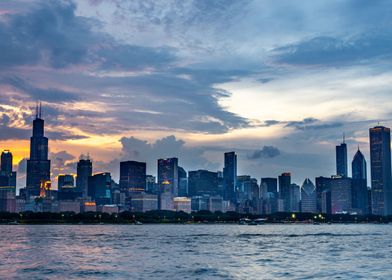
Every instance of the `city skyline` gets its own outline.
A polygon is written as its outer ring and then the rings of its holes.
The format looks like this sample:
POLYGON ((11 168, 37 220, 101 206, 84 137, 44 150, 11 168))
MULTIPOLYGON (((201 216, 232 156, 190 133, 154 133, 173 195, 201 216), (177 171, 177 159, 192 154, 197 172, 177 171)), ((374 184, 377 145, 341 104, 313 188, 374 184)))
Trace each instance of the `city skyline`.
POLYGON ((303 1, 299 3, 264 1, 186 1, 182 2, 135 1, 131 3, 96 1, 26 1, 0 2, 0 30, 5 43, 0 46, 0 136, 0 149, 12 148, 16 163, 28 156, 29 127, 37 100, 41 100, 48 120, 47 133, 51 141, 50 159, 55 170, 63 161, 74 166, 80 154, 89 152, 100 170, 113 170, 114 158, 148 161, 148 173, 156 173, 155 158, 181 157, 183 166, 188 170, 201 168, 212 170, 222 169, 221 152, 236 150, 240 163, 238 173, 256 176, 277 176, 284 171, 292 172, 294 181, 301 182, 304 178, 332 174, 335 167, 335 158, 330 148, 340 141, 342 133, 346 133, 349 159, 355 154, 358 144, 368 160, 369 154, 367 129, 379 123, 391 127, 391 121, 388 85, 391 77, 389 29, 391 4, 386 0, 370 5, 353 1, 303 1))

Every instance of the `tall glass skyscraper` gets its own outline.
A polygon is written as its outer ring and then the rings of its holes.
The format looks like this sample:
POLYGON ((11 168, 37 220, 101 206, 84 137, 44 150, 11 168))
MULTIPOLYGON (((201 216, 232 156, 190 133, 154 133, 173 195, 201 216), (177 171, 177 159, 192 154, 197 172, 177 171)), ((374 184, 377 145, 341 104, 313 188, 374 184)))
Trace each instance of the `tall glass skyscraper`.
POLYGON ((368 214, 368 197, 367 192, 368 194, 367 183, 367 172, 366 161, 364 156, 358 148, 358 150, 353 159, 352 164, 352 206, 354 210, 358 210, 362 214, 368 214))
POLYGON ((136 193, 140 193, 145 192, 146 188, 146 162, 128 161, 125 162, 120 162, 120 181, 119 183, 121 191, 126 193, 128 197, 129 196, 136 193))
POLYGON ((343 138, 343 143, 339 144, 341 145, 336 146, 336 175, 338 175, 345 178, 348 177, 348 166, 347 161, 348 163, 347 156, 347 146, 343 138))
POLYGON ((160 192, 163 193, 170 193, 175 197, 179 196, 178 195, 178 182, 179 184, 178 175, 178 158, 170 158, 166 159, 159 159, 158 162, 158 183, 160 188, 160 192))
POLYGON ((78 163, 77 164, 77 174, 76 183, 77 191, 82 193, 83 198, 88 196, 88 178, 93 175, 92 174, 92 162, 89 157, 85 158, 81 157, 78 163))
POLYGON ((287 173, 283 173, 278 177, 279 185, 279 198, 284 201, 283 202, 283 209, 281 209, 285 212, 291 211, 291 194, 292 196, 291 187, 291 173, 285 172, 287 173))
POLYGON ((372 203, 372 214, 379 215, 392 215, 392 193, 391 170, 391 159, 390 136, 390 129, 382 126, 377 126, 369 129, 370 145, 371 169, 371 183, 372 191, 371 189, 372 203))
POLYGON ((227 200, 234 202, 236 201, 236 189, 235 191, 236 186, 237 172, 237 155, 233 152, 228 152, 224 154, 224 160, 223 179, 223 183, 224 199, 227 200))
POLYGON ((29 195, 38 196, 40 192, 40 186, 42 182, 50 180, 50 160, 48 160, 48 138, 44 136, 44 121, 41 115, 41 104, 38 110, 38 106, 37 108, 36 116, 33 122, 33 134, 30 140, 30 158, 27 162, 27 168, 26 185, 29 195))

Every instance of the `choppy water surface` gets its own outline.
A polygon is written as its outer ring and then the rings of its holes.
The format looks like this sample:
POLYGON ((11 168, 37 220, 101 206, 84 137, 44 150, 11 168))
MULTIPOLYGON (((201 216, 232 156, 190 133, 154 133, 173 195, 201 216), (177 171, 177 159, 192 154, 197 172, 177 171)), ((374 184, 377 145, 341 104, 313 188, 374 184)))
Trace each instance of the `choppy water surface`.
POLYGON ((0 230, 0 279, 171 279, 314 279, 392 279, 392 225, 272 225, 250 226, 228 225, 83 225, 1 225, 0 230))

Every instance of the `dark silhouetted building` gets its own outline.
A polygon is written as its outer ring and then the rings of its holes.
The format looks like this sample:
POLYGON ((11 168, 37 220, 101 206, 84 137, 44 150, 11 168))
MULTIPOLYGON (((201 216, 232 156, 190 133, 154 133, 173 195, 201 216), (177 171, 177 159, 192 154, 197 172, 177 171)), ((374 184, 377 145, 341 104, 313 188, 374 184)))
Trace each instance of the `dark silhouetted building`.
POLYGON ((390 129, 382 126, 377 126, 369 129, 370 143, 371 173, 372 201, 372 214, 377 215, 392 215, 392 193, 391 170, 391 166, 390 129))
POLYGON ((0 186, 12 187, 16 187, 16 172, 13 171, 13 158, 12 153, 8 150, 6 150, 2 152, 1 156, 0 177, 0 186))
POLYGON ((218 173, 205 170, 198 170, 196 171, 189 171, 188 184, 189 192, 189 196, 193 196, 208 195, 212 196, 220 194, 219 187, 219 182, 218 173))
POLYGON ((317 206, 317 212, 322 213, 331 214, 331 178, 327 177, 324 177, 320 176, 322 177, 317 177, 315 181, 316 183, 317 206))
POLYGON ((156 177, 152 175, 146 175, 146 192, 152 194, 159 194, 159 188, 157 183, 156 182, 156 177))
POLYGON ((236 193, 237 165, 237 155, 233 152, 228 152, 224 154, 224 159, 223 180, 223 188, 224 200, 229 200, 233 202, 237 201, 236 200, 236 193))
POLYGON ((282 173, 278 178, 279 184, 279 197, 283 202, 283 209, 281 209, 285 212, 287 212, 291 211, 291 174, 287 172, 286 173, 282 173))
POLYGON ((48 138, 44 136, 44 121, 41 115, 41 105, 38 111, 38 107, 35 119, 33 122, 33 134, 30 140, 30 158, 27 162, 26 185, 27 190, 29 195, 38 196, 40 193, 40 187, 41 183, 46 181, 50 181, 50 160, 48 160, 48 138))
POLYGON ((88 178, 93 175, 92 174, 93 170, 92 166, 92 162, 89 157, 85 158, 81 157, 77 164, 77 170, 76 185, 78 192, 81 192, 83 197, 87 197, 88 195, 88 178))
POLYGON ((178 196, 183 197, 189 196, 188 195, 188 182, 187 173, 183 168, 179 166, 178 169, 178 196))
POLYGON ((368 199, 367 176, 367 170, 366 161, 364 156, 358 148, 358 150, 353 159, 352 164, 352 206, 353 210, 357 210, 361 214, 368 214, 368 199))
POLYGON ((65 186, 70 187, 74 187, 74 176, 70 174, 62 174, 58 176, 58 190, 60 190, 65 186))
POLYGON ((178 185, 179 181, 178 176, 179 175, 178 168, 178 158, 170 158, 166 159, 158 159, 158 183, 160 188, 160 192, 163 193, 171 193, 173 197, 177 197, 178 195, 178 185))
POLYGON ((110 173, 99 173, 93 175, 88 178, 88 196, 92 198, 91 199, 95 201, 97 205, 101 205, 110 204, 111 202, 111 186, 112 182, 110 173))
POLYGON ((347 177, 348 177, 348 167, 347 150, 347 146, 343 138, 343 143, 339 144, 341 145, 336 146, 336 173, 338 176, 347 177))
POLYGON ((125 193, 129 196, 136 193, 140 193, 145 192, 146 188, 146 162, 128 161, 120 163, 120 190, 125 193))

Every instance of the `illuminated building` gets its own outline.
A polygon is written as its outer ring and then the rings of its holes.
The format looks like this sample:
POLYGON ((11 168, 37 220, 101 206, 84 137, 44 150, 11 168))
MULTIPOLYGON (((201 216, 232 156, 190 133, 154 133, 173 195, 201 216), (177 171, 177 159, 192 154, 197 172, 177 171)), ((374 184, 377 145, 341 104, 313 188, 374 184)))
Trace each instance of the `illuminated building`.
POLYGON ((119 185, 121 191, 126 193, 128 197, 132 195, 132 194, 145 192, 146 188, 146 162, 128 161, 120 163, 120 180, 119 185))
POLYGON ((96 203, 93 201, 87 201, 82 204, 82 212, 96 212, 97 210, 96 203))
POLYGON ((52 188, 51 183, 51 181, 49 180, 46 181, 44 180, 41 181, 40 190, 40 197, 44 198, 46 197, 50 197, 50 193, 52 188))
POLYGON ((233 152, 228 152, 224 154, 224 159, 223 180, 223 194, 224 200, 229 200, 233 202, 237 201, 236 200, 236 192, 235 187, 236 189, 237 169, 237 155, 233 152))
POLYGON ((88 155, 87 158, 83 158, 83 154, 77 164, 77 172, 76 183, 77 191, 82 193, 82 197, 86 198, 88 195, 88 178, 93 175, 92 174, 93 170, 92 166, 92 162, 89 157, 88 155))
POLYGON ((336 174, 339 176, 344 177, 348 177, 347 155, 347 146, 343 137, 343 143, 339 144, 341 145, 336 146, 336 174))
POLYGON ((41 106, 37 109, 35 119, 33 122, 33 134, 30 140, 30 158, 27 162, 26 185, 28 191, 28 195, 37 196, 40 194, 41 181, 50 181, 50 160, 48 160, 48 138, 44 136, 44 121, 41 116, 41 106))
POLYGON ((173 198, 173 204, 174 210, 178 212, 181 211, 188 213, 191 213, 191 199, 187 197, 177 197, 173 198))
POLYGON ((364 156, 358 148, 358 150, 354 157, 352 164, 352 208, 356 210, 359 214, 369 214, 368 207, 369 209, 368 200, 367 176, 366 160, 364 156))
POLYGON ((391 166, 390 129, 382 126, 377 126, 373 128, 370 128, 369 132, 370 144, 371 172, 371 184, 372 210, 372 214, 377 215, 392 215, 392 191, 391 166))
POLYGON ((129 209, 133 212, 144 212, 148 211, 157 210, 158 208, 158 196, 154 194, 149 194, 141 193, 139 194, 135 194, 131 196, 130 201, 129 209))
POLYGON ((93 174, 95 175, 89 177, 88 182, 88 196, 92 198, 91 199, 95 201, 97 205, 111 204, 111 177, 110 173, 99 173, 97 174, 93 174))
POLYGON ((198 170, 196 171, 189 171, 188 188, 189 196, 210 195, 220 195, 221 193, 219 187, 219 180, 218 173, 205 170, 198 170))
POLYGON ((333 176, 330 183, 331 203, 331 214, 336 214, 348 212, 352 212, 352 189, 351 191, 352 182, 351 178, 347 178, 338 176, 333 176))
POLYGON ((308 213, 317 213, 317 197, 316 188, 312 181, 311 180, 307 178, 303 183, 301 187, 301 212, 308 213))
POLYGON ((168 158, 166 159, 158 159, 158 184, 160 189, 160 193, 167 193, 167 192, 171 193, 173 197, 179 196, 178 195, 178 181, 179 183, 178 174, 178 158, 168 158))

